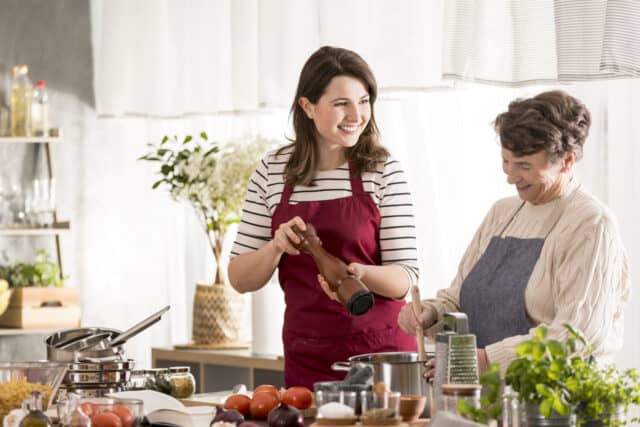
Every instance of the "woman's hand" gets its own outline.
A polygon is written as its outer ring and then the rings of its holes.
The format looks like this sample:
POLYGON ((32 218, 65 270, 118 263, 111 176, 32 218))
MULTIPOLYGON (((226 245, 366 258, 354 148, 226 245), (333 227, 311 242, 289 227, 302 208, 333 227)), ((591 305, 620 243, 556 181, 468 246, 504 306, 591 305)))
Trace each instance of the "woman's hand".
POLYGON ((437 311, 430 305, 422 305, 422 311, 418 316, 413 309, 413 304, 408 303, 403 306, 398 316, 398 324, 402 330, 409 334, 414 335, 416 334, 416 328, 421 327, 423 330, 428 328, 437 322, 437 311))
POLYGON ((300 251, 293 246, 298 244, 302 242, 291 228, 295 225, 302 231, 306 231, 306 225, 302 219, 298 216, 295 216, 285 223, 280 224, 274 235, 272 241, 279 253, 286 253, 290 255, 299 255, 300 251))
MULTIPOLYGON (((347 268, 349 275, 350 275, 360 280, 362 280, 365 275, 366 266, 362 264, 358 263, 351 263, 347 268)), ((331 299, 335 301, 339 302, 337 295, 337 293, 332 291, 328 283, 324 277, 320 274, 318 274, 318 281, 322 289, 327 295, 331 299)))

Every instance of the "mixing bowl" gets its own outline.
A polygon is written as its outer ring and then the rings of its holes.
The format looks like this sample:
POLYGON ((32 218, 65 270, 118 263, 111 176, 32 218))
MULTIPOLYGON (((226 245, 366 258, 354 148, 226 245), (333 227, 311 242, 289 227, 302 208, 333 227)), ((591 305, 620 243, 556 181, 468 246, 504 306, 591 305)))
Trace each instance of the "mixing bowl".
POLYGON ((49 406, 59 387, 66 372, 67 364, 52 362, 0 362, 0 421, 13 409, 20 408, 23 400, 27 398, 32 390, 38 390, 43 392, 43 409, 49 406))

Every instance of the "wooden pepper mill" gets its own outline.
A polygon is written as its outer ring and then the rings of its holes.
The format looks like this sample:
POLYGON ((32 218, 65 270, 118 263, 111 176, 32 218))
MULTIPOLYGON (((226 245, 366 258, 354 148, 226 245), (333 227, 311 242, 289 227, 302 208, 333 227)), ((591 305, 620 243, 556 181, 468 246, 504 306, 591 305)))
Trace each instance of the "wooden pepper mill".
POLYGON ((304 232, 295 226, 291 227, 302 242, 298 245, 293 245, 300 251, 311 256, 314 260, 321 274, 329 284, 330 289, 337 294, 339 302, 346 308, 348 312, 354 315, 361 315, 369 311, 374 302, 374 296, 364 284, 363 282, 349 273, 347 264, 343 261, 325 250, 316 232, 315 227, 311 224, 306 224, 306 229, 304 232))

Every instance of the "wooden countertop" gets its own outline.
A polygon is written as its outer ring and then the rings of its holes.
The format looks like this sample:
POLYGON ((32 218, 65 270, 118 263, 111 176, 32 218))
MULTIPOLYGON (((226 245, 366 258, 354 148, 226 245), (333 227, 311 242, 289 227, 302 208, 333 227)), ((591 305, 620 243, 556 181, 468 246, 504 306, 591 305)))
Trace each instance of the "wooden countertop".
POLYGON ((252 368, 279 371, 284 371, 284 360, 282 356, 260 355, 251 353, 249 349, 227 350, 186 350, 170 348, 152 348, 152 359, 155 363, 156 360, 174 360, 186 362, 210 364, 226 366, 252 368))

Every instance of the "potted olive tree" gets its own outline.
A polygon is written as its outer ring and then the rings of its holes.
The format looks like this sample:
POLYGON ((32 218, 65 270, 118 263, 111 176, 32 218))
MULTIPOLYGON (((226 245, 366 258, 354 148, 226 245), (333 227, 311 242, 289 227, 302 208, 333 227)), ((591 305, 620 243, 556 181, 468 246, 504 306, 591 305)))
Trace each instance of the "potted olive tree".
POLYGON ((207 238, 216 266, 215 276, 211 281, 197 284, 193 307, 193 348, 215 348, 238 344, 240 313, 244 310, 242 299, 225 281, 221 268, 224 238, 231 224, 238 222, 249 180, 260 158, 275 142, 259 136, 232 141, 222 144, 210 140, 206 132, 202 132, 196 137, 188 135, 181 139, 176 136, 165 136, 158 144, 148 144, 152 150, 138 159, 157 163, 159 178, 153 183, 152 188, 164 187, 175 201, 188 202, 193 209, 207 238))

